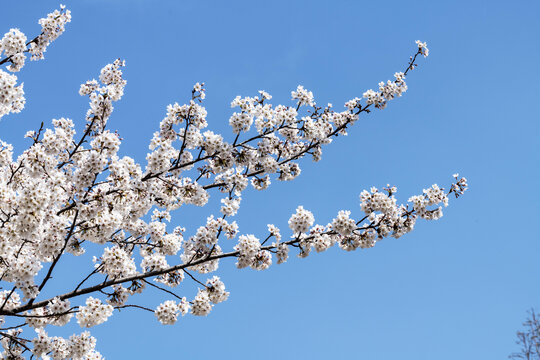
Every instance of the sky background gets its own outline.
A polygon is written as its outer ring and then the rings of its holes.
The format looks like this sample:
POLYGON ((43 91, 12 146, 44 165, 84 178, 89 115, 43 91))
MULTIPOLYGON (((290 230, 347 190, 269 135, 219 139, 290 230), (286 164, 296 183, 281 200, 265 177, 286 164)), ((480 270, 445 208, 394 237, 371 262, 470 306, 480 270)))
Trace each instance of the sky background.
MULTIPOLYGON (((337 111, 348 100, 403 71, 417 39, 427 42, 431 53, 407 79, 409 91, 384 109, 362 117, 346 136, 325 148, 322 162, 302 161, 302 175, 293 182, 274 183, 267 192, 247 191, 236 219, 242 233, 264 237, 267 223, 277 224, 288 237, 287 220, 299 204, 314 212, 317 223, 329 223, 340 209, 351 209, 353 217, 361 218, 358 193, 373 186, 396 185, 400 202, 434 183, 447 187, 456 171, 469 179, 470 190, 460 199, 452 199, 442 219, 436 222, 418 221, 415 231, 399 239, 385 239, 374 248, 347 253, 337 248, 302 259, 292 256, 288 263, 260 272, 236 269, 233 260, 222 261, 219 274, 232 295, 206 318, 186 316, 173 326, 161 326, 151 313, 126 310, 91 330, 98 339, 97 349, 108 359, 180 358, 193 359, 332 359, 413 360, 504 359, 515 349, 515 334, 530 307, 540 310, 539 264, 540 168, 538 99, 540 92, 537 70, 540 59, 539 1, 260 1, 82 0, 65 2, 74 16, 65 33, 48 50, 44 61, 29 63, 20 74, 28 104, 22 113, 4 117, 0 123, 0 139, 14 143, 18 154, 29 144, 22 139, 25 132, 58 117, 70 117, 82 129, 88 100, 78 95, 79 84, 98 76, 100 69, 117 58, 126 59, 125 77, 128 83, 124 97, 116 106, 108 125, 125 139, 120 152, 144 163, 147 145, 170 103, 188 101, 193 83, 206 82, 209 129, 233 139, 228 123, 231 101, 236 95, 253 96, 260 89, 273 94, 272 104, 292 104, 289 93, 300 83, 313 92, 318 104, 333 103, 337 111)), ((41 30, 36 21, 58 6, 56 1, 7 1, 0 13, 1 32, 17 26, 31 38, 41 30)), ((176 213, 170 226, 183 225, 191 235, 209 214, 218 214, 219 206, 213 201, 206 208, 184 207, 176 213)), ((89 258, 61 260, 59 269, 66 274, 85 272, 91 265, 89 258)), ((196 286, 187 279, 177 290, 192 299, 196 286)), ((149 293, 144 303, 152 308, 166 298, 149 293)), ((48 329, 51 335, 81 332, 75 322, 71 329, 48 329)), ((56 277, 59 290, 75 279, 56 277)))

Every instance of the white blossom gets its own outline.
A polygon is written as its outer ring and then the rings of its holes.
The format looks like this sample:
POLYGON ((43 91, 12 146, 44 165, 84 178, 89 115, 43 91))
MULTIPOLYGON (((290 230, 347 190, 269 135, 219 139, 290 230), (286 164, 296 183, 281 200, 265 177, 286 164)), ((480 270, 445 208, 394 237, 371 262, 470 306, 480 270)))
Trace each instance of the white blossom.
POLYGON ((256 270, 264 270, 269 268, 272 263, 272 254, 267 250, 262 250, 258 252, 257 252, 253 258, 252 262, 251 267, 256 270))
POLYGON ((416 44, 418 45, 419 52, 426 57, 429 55, 429 50, 427 47, 427 46, 426 42, 421 42, 420 40, 416 40, 416 44))
POLYGON ((315 105, 313 94, 311 91, 306 90, 303 86, 299 85, 296 90, 291 92, 291 96, 293 100, 297 99, 300 106, 303 105, 307 105, 311 106, 315 105))
POLYGON ((210 312, 212 310, 212 306, 208 291, 199 289, 197 294, 194 299, 192 303, 191 311, 193 315, 198 316, 207 316, 210 312))
POLYGON ((102 304, 101 300, 92 297, 88 297, 86 301, 86 306, 81 306, 78 311, 76 315, 77 321, 80 326, 89 328, 100 324, 106 321, 112 315, 113 309, 111 305, 102 304))
POLYGON ((0 118, 5 115, 12 113, 17 113, 21 111, 24 107, 26 101, 24 95, 23 84, 17 86, 17 76, 9 74, 4 71, 0 70, 0 118))
POLYGON ((212 303, 217 304, 226 300, 229 296, 229 292, 225 291, 225 284, 221 281, 219 277, 215 276, 206 281, 207 289, 206 289, 209 298, 212 303))
POLYGON ((123 249, 118 246, 110 247, 105 248, 103 255, 101 257, 101 264, 96 264, 96 268, 97 267, 101 266, 101 272, 105 273, 112 277, 127 276, 132 275, 136 273, 136 269, 134 261, 128 253, 123 249))
POLYGON ((26 49, 27 45, 26 46, 27 39, 26 35, 18 29, 10 29, 10 31, 4 35, 4 36, 0 41, 0 55, 5 54, 3 55, 10 59, 11 65, 7 67, 9 71, 15 72, 19 71, 24 66, 26 57, 24 53, 26 49))
POLYGON ((252 265, 254 259, 261 247, 260 242, 254 235, 242 235, 239 237, 238 244, 233 248, 239 252, 238 260, 237 264, 236 264, 238 268, 244 268, 252 265))
POLYGON ((166 325, 171 325, 176 323, 179 312, 179 308, 175 301, 167 300, 158 306, 155 311, 155 314, 161 324, 166 325))
POLYGON ((220 210, 223 214, 229 216, 235 216, 240 206, 241 197, 240 199, 240 197, 232 199, 230 198, 225 198, 221 200, 221 201, 223 205, 220 210))
POLYGON ((338 216, 333 220, 332 224, 332 228, 336 231, 341 235, 346 236, 351 234, 356 228, 356 222, 352 219, 349 218, 351 211, 339 211, 338 216))
POLYGON ((299 206, 296 210, 296 213, 291 216, 288 223, 293 233, 301 233, 305 232, 312 226, 314 222, 314 218, 313 214, 309 211, 304 209, 303 206, 299 206))
POLYGON ((87 355, 93 352, 96 345, 96 339, 90 335, 90 334, 87 330, 79 335, 74 335, 70 336, 69 341, 70 356, 74 359, 85 359, 87 355))
POLYGON ((48 14, 46 18, 41 18, 38 22, 42 27, 41 34, 37 37, 35 41, 30 44, 30 53, 32 56, 32 60, 36 60, 43 59, 44 55, 43 54, 52 41, 56 40, 65 30, 65 25, 72 20, 70 10, 66 10, 64 6, 61 6, 61 9, 48 14))
MULTIPOLYGON (((346 102, 343 111, 334 110, 333 106, 317 107, 312 92, 299 85, 291 94, 293 105, 271 104, 272 95, 262 90, 252 97, 237 96, 230 104, 236 110, 229 118, 233 138, 207 130, 206 90, 204 83, 195 83, 187 102, 169 104, 149 143, 145 163, 140 164, 133 158, 122 154, 122 138, 109 124, 115 105, 123 96, 127 82, 124 78, 125 61, 117 59, 103 66, 97 77, 80 84, 79 95, 88 97, 88 108, 81 125, 67 118, 53 119, 51 128, 42 127, 25 135, 31 145, 16 157, 12 145, 0 140, 0 277, 3 283, 0 293, 0 324, 22 316, 37 335, 25 341, 33 355, 45 359, 103 359, 96 348, 96 340, 88 331, 68 337, 49 336, 45 328, 68 325, 74 314, 80 327, 89 328, 107 321, 115 308, 137 307, 152 311, 148 306, 134 305, 131 301, 146 298, 133 296, 151 288, 173 298, 164 300, 153 311, 159 323, 167 325, 176 323, 179 315, 207 316, 214 306, 228 299, 230 294, 216 272, 222 261, 235 256, 237 268, 268 269, 274 260, 280 265, 288 260, 290 250, 297 250, 300 258, 325 251, 336 244, 345 251, 370 248, 386 237, 397 238, 413 230, 417 219, 436 220, 442 216, 442 207, 448 205, 450 193, 460 197, 468 187, 467 180, 456 175, 448 193, 436 184, 409 198, 409 204, 398 204, 395 195, 397 187, 373 188, 360 194, 360 208, 365 214, 357 223, 349 211, 342 210, 327 226, 314 225, 314 214, 299 205, 288 221, 290 232, 283 242, 280 227, 269 223, 261 241, 255 234, 239 235, 239 225, 228 218, 236 215, 247 197, 249 184, 259 191, 267 190, 273 181, 291 181, 300 176, 305 156, 319 162, 324 148, 348 130, 370 106, 383 110, 389 101, 403 95, 407 88, 405 77, 414 66, 411 61, 406 72, 395 72, 394 78, 346 102), (200 224, 191 227, 171 226, 178 219, 173 211, 190 205, 204 206, 218 203, 220 215, 210 215, 200 224), (72 281, 64 285, 55 265, 69 256, 82 256, 72 272, 84 271, 74 290, 72 281), (176 295, 186 290, 190 280, 202 286, 192 299, 176 295), (48 283, 53 277, 57 284, 69 287, 66 291, 47 297, 55 288, 48 283), (94 268, 80 270, 88 256, 94 259, 94 268), (232 252, 226 242, 239 236, 232 252), (211 274, 206 281, 197 279, 201 274, 211 274), (81 295, 103 295, 103 300, 91 296, 85 299, 81 295), (214 193, 219 197, 210 202, 214 193)), ((40 20, 41 33, 30 42, 19 29, 11 29, 0 39, 0 52, 8 71, 17 72, 24 66, 27 52, 33 60, 42 59, 48 46, 62 34, 71 19, 70 11, 62 6, 40 20)), ((24 91, 16 76, 0 69, 0 117, 21 111, 25 104, 24 91)), ((25 349, 9 338, 22 336, 23 330, 20 326, 6 331, 0 342, 4 349, 1 358, 21 359, 25 349)), ((418 54, 429 56, 426 44, 417 40, 418 54)))

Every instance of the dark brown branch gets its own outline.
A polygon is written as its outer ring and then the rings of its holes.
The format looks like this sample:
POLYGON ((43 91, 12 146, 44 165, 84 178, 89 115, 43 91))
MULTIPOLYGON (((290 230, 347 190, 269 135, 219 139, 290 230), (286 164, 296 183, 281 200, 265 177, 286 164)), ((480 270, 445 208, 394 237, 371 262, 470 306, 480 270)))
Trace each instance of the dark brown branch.
POLYGON ((136 308, 141 309, 154 313, 154 310, 147 308, 143 306, 131 304, 127 304, 123 305, 114 307, 114 309, 132 308, 136 308))
MULTIPOLYGON (((77 218, 79 213, 78 210, 75 213, 75 215, 70 228, 69 232, 66 237, 64 244, 61 250, 57 256, 54 259, 50 267, 49 268, 47 273, 41 284, 40 284, 38 288, 38 292, 42 290, 47 282, 51 277, 53 271, 60 258, 64 252, 70 239, 73 234, 73 233, 76 223, 77 218)), ((32 304, 35 300, 35 298, 32 298, 29 302, 28 304, 32 304)))
POLYGON ((178 296, 178 295, 171 291, 154 284, 144 279, 142 281, 148 285, 149 285, 160 290, 161 291, 165 292, 173 296, 182 301, 183 299, 182 297, 178 296))
MULTIPOLYGON (((1 60, 0 61, 0 65, 2 65, 9 61, 11 62, 13 55, 11 55, 1 60)), ((26 43, 25 45, 27 46, 34 42, 37 42, 38 38, 42 35, 44 34, 42 33, 40 33, 40 34, 31 40, 26 43)), ((27 49, 23 52, 28 52, 29 50, 27 49)), ((18 52, 17 54, 13 54, 15 55, 19 54, 18 52)))

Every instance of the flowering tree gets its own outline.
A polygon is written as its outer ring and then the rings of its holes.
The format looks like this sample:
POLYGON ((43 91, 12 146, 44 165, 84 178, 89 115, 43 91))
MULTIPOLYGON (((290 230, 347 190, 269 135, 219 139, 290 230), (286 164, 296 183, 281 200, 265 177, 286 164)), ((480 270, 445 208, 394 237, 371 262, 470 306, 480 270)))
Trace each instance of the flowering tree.
MULTIPOLYGON (((227 142, 222 135, 207 130, 207 113, 202 104, 205 98, 204 84, 194 84, 188 104, 170 104, 151 141, 145 165, 138 164, 134 159, 117 155, 122 140, 107 128, 114 103, 122 98, 126 83, 122 75, 123 61, 117 60, 102 69, 98 79, 81 84, 79 94, 90 98, 83 135, 76 136, 72 120, 64 118, 52 120, 53 128, 27 132, 31 146, 15 159, 10 144, 0 141, 0 281, 0 335, 3 348, 2 358, 21 359, 26 356, 59 359, 100 359, 101 355, 95 350, 96 341, 87 330, 67 338, 49 335, 58 326, 67 325, 74 316, 80 327, 89 328, 103 323, 118 309, 130 307, 153 312, 161 324, 174 324, 180 315, 207 316, 215 304, 225 301, 229 295, 222 280, 216 275, 221 259, 236 258, 237 268, 267 269, 274 261, 278 264, 287 261, 290 248, 296 248, 299 257, 307 257, 312 250, 321 252, 335 245, 346 251, 371 248, 383 237, 399 237, 413 230, 417 219, 436 220, 442 216, 442 205, 447 206, 449 195, 460 196, 467 188, 466 179, 454 175, 455 180, 447 190, 434 185, 408 200, 409 204, 399 205, 395 197, 396 187, 373 188, 360 194, 362 215, 351 217, 351 211, 341 211, 326 225, 315 225, 314 215, 300 205, 288 221, 290 232, 283 240, 279 227, 269 224, 262 236, 240 233, 236 222, 230 219, 238 212, 244 190, 249 186, 261 191, 269 188, 272 181, 291 181, 299 175, 302 158, 321 159, 322 148, 346 132, 360 117, 374 109, 384 109, 390 100, 401 96, 407 89, 405 78, 416 66, 417 56, 429 56, 426 43, 417 41, 415 53, 394 80, 380 83, 378 91, 371 90, 345 103, 344 111, 334 111, 332 105, 317 106, 312 93, 300 86, 291 94, 295 105, 270 105, 271 96, 263 90, 255 97, 236 97, 230 106, 237 109, 229 119, 233 134, 227 142), (194 235, 184 239, 185 227, 167 228, 171 212, 185 205, 205 206, 212 192, 221 198, 220 214, 209 214, 205 225, 193 230, 194 235), (80 278, 76 284, 65 283, 64 291, 49 298, 42 295, 60 260, 68 256, 80 256, 80 278), (167 298, 160 304, 143 304, 136 295, 151 287, 158 290, 167 298), (186 278, 200 289, 193 299, 183 298, 180 283, 186 278), (101 246, 93 261, 83 255, 91 243, 101 246)), ((60 35, 71 18, 70 11, 62 7, 39 21, 43 31, 30 41, 17 28, 6 32, 0 43, 0 63, 12 74, 24 66, 27 52, 33 61, 42 59, 48 45, 60 35)), ((18 85, 16 76, 0 69, 0 117, 22 110, 25 103, 23 85, 18 85)))
POLYGON ((523 330, 517 332, 517 337, 516 344, 520 346, 519 352, 515 352, 508 357, 511 359, 536 360, 540 360, 540 320, 534 310, 532 308, 528 313, 529 315, 526 321, 522 324, 524 328, 523 330))

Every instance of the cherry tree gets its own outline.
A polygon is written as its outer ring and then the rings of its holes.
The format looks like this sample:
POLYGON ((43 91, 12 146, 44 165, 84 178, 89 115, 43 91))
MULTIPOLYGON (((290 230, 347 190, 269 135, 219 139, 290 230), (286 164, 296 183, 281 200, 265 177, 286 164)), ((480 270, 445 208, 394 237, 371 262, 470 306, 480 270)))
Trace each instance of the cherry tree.
POLYGON ((526 320, 523 324, 523 330, 517 332, 517 337, 516 344, 520 346, 519 352, 512 353, 509 357, 511 359, 536 360, 540 360, 540 319, 534 309, 530 309, 528 312, 528 316, 526 320))
MULTIPOLYGON (((317 224, 312 212, 299 206, 290 217, 287 231, 270 224, 258 234, 243 234, 233 219, 242 203, 244 191, 250 186, 259 191, 267 190, 273 181, 291 181, 301 174, 301 161, 321 159, 323 148, 341 136, 363 116, 376 109, 381 110, 407 90, 405 79, 416 66, 419 58, 428 56, 427 44, 416 40, 415 52, 394 79, 379 83, 378 88, 346 102, 342 111, 335 110, 331 104, 319 107, 310 91, 301 86, 291 92, 291 105, 272 105, 271 95, 262 90, 254 97, 235 97, 230 106, 235 109, 229 120, 233 134, 225 136, 207 130, 207 112, 204 107, 205 84, 194 84, 187 104, 170 104, 149 145, 146 163, 140 164, 128 156, 118 157, 121 138, 108 127, 115 103, 122 98, 126 84, 122 71, 126 63, 118 59, 102 68, 98 78, 82 83, 79 94, 90 99, 83 133, 76 135, 74 121, 66 118, 54 119, 51 127, 27 132, 31 145, 16 158, 9 143, 0 140, 0 339, 5 359, 41 358, 46 359, 102 359, 88 330, 65 338, 54 335, 55 328, 75 321, 84 329, 104 323, 118 310, 128 307, 155 313, 156 320, 165 325, 177 323, 180 316, 207 316, 215 305, 227 300, 229 293, 217 273, 221 260, 236 259, 236 267, 262 270, 287 261, 291 250, 302 258, 337 246, 346 251, 371 248, 385 237, 398 238, 414 229, 417 219, 438 220, 451 195, 457 198, 467 189, 466 179, 457 175, 447 189, 432 185, 403 204, 397 203, 395 186, 367 189, 360 194, 360 215, 343 209, 325 225, 317 224), (187 205, 206 206, 211 195, 220 197, 222 206, 216 213, 209 212, 205 225, 197 228, 170 227, 171 212, 187 205), (64 291, 49 297, 42 295, 53 275, 61 258, 79 257, 79 282, 64 282, 64 291), (162 292, 165 300, 158 304, 143 303, 138 295, 150 288, 162 292), (199 289, 194 299, 182 296, 183 286, 194 286, 199 289)), ((70 11, 63 6, 39 20, 41 33, 29 41, 19 29, 10 29, 0 41, 0 76, 0 118, 23 109, 25 104, 24 91, 15 74, 24 66, 28 55, 32 61, 43 59, 48 46, 62 34, 71 19, 70 11)))

